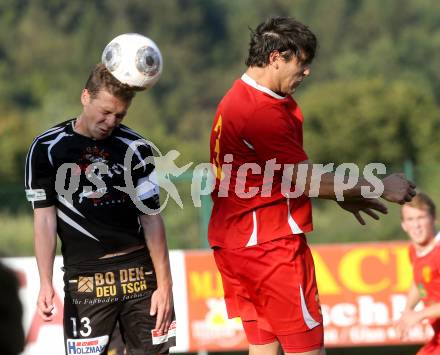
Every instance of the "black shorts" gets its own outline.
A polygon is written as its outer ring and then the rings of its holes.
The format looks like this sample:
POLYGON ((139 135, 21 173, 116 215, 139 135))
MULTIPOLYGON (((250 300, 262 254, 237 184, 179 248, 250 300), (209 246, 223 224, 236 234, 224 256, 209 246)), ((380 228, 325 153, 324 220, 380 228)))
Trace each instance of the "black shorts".
POLYGON ((169 348, 175 345, 175 320, 171 325, 168 334, 159 336, 154 332, 156 317, 149 314, 152 293, 158 287, 151 259, 147 251, 143 249, 132 253, 107 259, 99 259, 91 263, 86 263, 79 266, 65 268, 64 281, 65 292, 64 309, 64 334, 66 350, 66 354, 107 354, 111 336, 118 322, 122 337, 126 345, 127 355, 141 355, 161 353, 167 353, 169 348))

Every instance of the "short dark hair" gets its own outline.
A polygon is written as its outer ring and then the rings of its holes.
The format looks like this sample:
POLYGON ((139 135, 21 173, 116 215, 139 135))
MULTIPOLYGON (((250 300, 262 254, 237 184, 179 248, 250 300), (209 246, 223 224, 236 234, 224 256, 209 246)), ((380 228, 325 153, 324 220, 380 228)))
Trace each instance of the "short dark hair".
POLYGON ((85 89, 87 89, 89 93, 92 98, 96 98, 96 97, 100 91, 105 90, 114 96, 126 102, 130 102, 133 98, 139 89, 122 83, 114 77, 102 63, 98 63, 100 64, 95 65, 88 78, 85 85, 85 89))
POLYGON ((274 51, 278 50, 286 61, 290 60, 295 55, 302 63, 311 63, 315 55, 317 45, 317 41, 316 37, 308 27, 291 17, 273 17, 258 25, 255 30, 250 29, 251 33, 250 40, 248 57, 245 64, 250 67, 254 66, 263 67, 269 64, 269 55, 274 51))

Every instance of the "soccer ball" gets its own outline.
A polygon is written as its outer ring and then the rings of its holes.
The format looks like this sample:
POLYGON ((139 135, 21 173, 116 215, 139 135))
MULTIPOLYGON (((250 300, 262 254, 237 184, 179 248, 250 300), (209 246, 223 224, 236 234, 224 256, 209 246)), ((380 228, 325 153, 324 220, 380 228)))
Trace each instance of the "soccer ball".
POLYGON ((109 42, 102 53, 102 62, 114 77, 124 84, 141 89, 149 89, 158 81, 162 71, 163 63, 161 54, 159 48, 152 40, 145 36, 135 33, 126 33, 116 37, 109 42))

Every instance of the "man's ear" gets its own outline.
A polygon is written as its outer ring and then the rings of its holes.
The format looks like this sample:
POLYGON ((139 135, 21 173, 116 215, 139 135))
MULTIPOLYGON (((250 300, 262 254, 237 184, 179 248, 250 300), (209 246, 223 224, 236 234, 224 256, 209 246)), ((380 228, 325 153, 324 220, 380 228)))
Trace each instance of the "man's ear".
POLYGON ((90 101, 90 94, 88 90, 87 89, 83 89, 82 91, 81 98, 81 102, 83 106, 87 105, 90 101))
POLYGON ((279 59, 281 56, 280 52, 277 50, 273 51, 269 54, 269 65, 275 64, 279 59))

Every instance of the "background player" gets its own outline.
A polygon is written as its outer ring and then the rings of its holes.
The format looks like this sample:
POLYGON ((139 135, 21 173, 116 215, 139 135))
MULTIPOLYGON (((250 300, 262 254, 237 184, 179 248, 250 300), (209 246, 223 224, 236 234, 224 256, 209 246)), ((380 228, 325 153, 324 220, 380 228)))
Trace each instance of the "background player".
POLYGON ((91 73, 81 94, 82 112, 78 117, 55 126, 36 138, 30 147, 26 163, 26 194, 34 209, 34 226, 35 250, 40 278, 40 290, 38 298, 38 310, 43 319, 49 321, 53 316, 53 297, 52 274, 57 232, 61 240, 65 275, 64 326, 66 353, 85 353, 92 348, 78 349, 78 347, 93 347, 93 353, 106 353, 113 329, 118 321, 129 354, 144 354, 167 353, 170 346, 175 344, 175 323, 171 323, 173 318, 172 282, 164 226, 160 214, 144 214, 136 208, 129 193, 117 188, 126 186, 127 170, 136 190, 135 197, 151 210, 159 209, 159 189, 156 183, 151 148, 142 137, 121 123, 128 110, 135 92, 115 79, 102 64, 98 64, 91 73), (131 166, 127 166, 125 159, 126 154, 132 154, 131 166), (138 140, 144 144, 136 148, 129 145, 138 140))
POLYGON ((13 271, 0 262, 0 288, 2 294, 0 298, 0 347, 2 355, 19 355, 24 349, 25 339, 23 325, 22 327, 23 308, 19 296, 19 281, 13 271))
MULTIPOLYGON (((309 75, 317 44, 316 38, 309 28, 292 18, 282 17, 269 19, 252 31, 246 73, 237 81, 220 102, 213 124, 210 143, 211 161, 216 166, 216 184, 212 196, 214 204, 209 226, 208 236, 222 278, 229 317, 241 317, 252 355, 276 355, 280 344, 286 354, 324 354, 322 317, 320 308, 313 261, 304 233, 312 231, 311 205, 309 195, 313 195, 312 166, 303 148, 303 118, 300 108, 291 96, 304 79, 309 75), (304 193, 290 199, 282 192, 283 176, 288 167, 292 168, 289 183, 296 186, 303 185, 304 193), (307 168, 308 173, 301 174, 301 168, 307 168)), ((371 187, 370 182, 360 179, 354 187, 344 192, 345 201, 338 202, 341 207, 354 214, 361 224, 365 223, 359 212, 365 212, 375 219, 379 218, 375 211, 386 213, 386 207, 377 199, 365 199, 361 193, 361 186, 371 187)), ((382 180, 383 188, 382 198, 392 202, 403 203, 410 200, 415 193, 413 184, 408 182, 402 174, 393 174, 382 180)), ((338 182, 333 173, 326 173, 321 176, 315 196, 330 199, 336 199, 336 191, 341 191, 343 179, 338 182)))
POLYGON ((418 355, 433 354, 440 354, 440 246, 436 237, 436 206, 429 196, 423 193, 418 193, 412 201, 402 206, 401 213, 401 224, 403 229, 408 235, 412 243, 409 248, 410 258, 413 268, 413 282, 407 296, 407 303, 402 317, 398 323, 398 331, 400 336, 404 337, 411 327, 425 319, 429 319, 434 331, 434 335, 430 342, 429 342, 417 352, 418 355), (423 301, 425 307, 420 310, 414 310, 419 301, 423 301))

